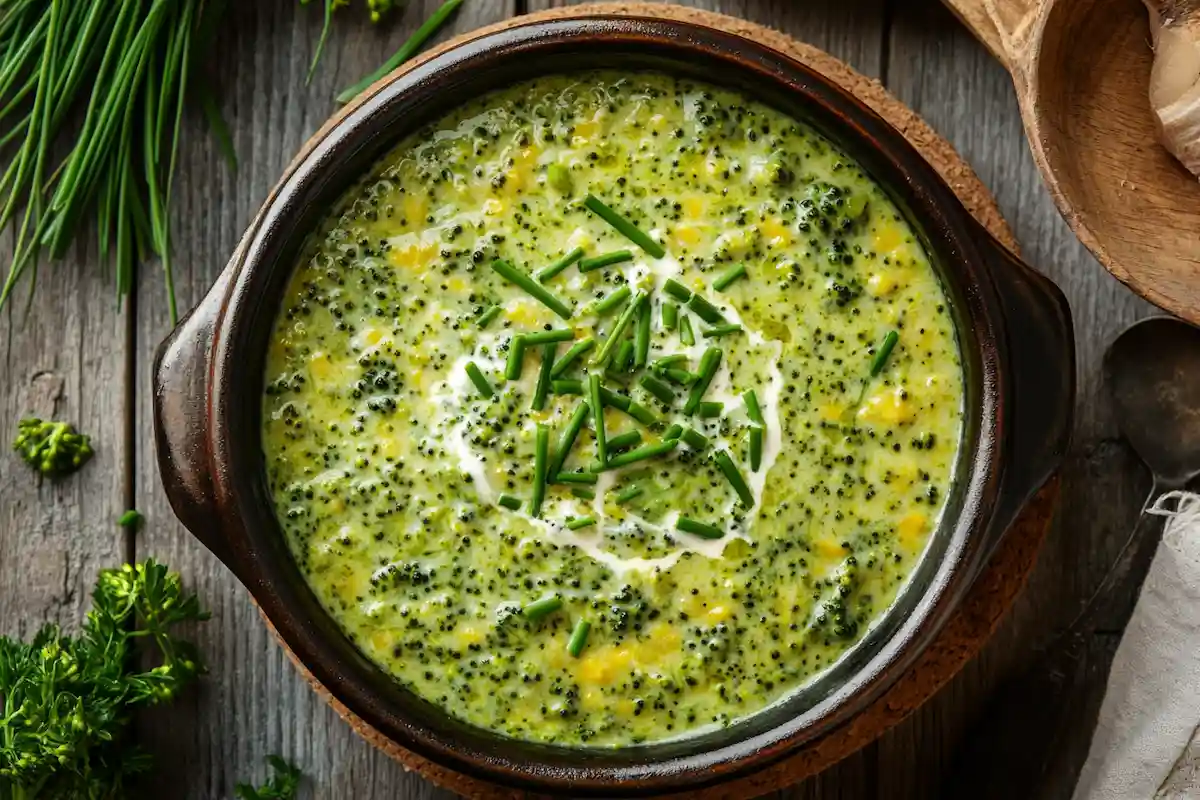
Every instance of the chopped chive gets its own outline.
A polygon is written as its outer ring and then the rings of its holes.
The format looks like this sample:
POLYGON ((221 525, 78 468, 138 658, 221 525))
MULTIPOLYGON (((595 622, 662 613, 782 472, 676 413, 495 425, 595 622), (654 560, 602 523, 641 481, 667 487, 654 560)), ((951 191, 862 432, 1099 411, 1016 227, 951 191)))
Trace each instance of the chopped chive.
POLYGON ((722 450, 716 453, 714 457, 721 471, 732 486, 742 502, 748 508, 752 507, 754 502, 753 496, 743 477, 732 459, 726 451, 722 450))
POLYGON ((591 336, 577 342, 555 363, 551 372, 551 378, 558 378, 580 358, 587 352, 595 346, 595 341, 591 336))
POLYGON ((684 354, 673 354, 656 360, 651 366, 654 370, 662 371, 687 362, 689 357, 684 354))
POLYGON ((701 450, 706 447, 709 441, 707 437, 690 427, 683 430, 681 437, 682 441, 694 450, 701 450))
POLYGON ((503 259, 497 259, 491 263, 492 269, 502 277, 517 286, 549 308, 562 318, 569 319, 572 314, 572 309, 522 271, 503 259))
POLYGON ((634 401, 628 396, 619 394, 606 388, 601 388, 601 398, 605 405, 619 409, 634 419, 648 426, 656 423, 658 419, 654 412, 634 401))
POLYGON ((627 382, 630 376, 629 374, 621 371, 617 365, 616 358, 611 364, 605 368, 604 373, 605 377, 610 379, 623 385, 627 382))
POLYGON ((479 328, 485 328, 501 313, 502 309, 499 305, 493 305, 484 311, 478 318, 477 323, 479 328))
POLYGON ((692 388, 684 408, 684 412, 689 415, 695 414, 707 390, 718 370, 722 356, 722 351, 718 348, 711 347, 706 350, 701 359, 699 370, 699 377, 692 388))
POLYGON ((613 361, 614 368, 619 371, 624 371, 628 370, 632 367, 634 359, 634 343, 627 339, 621 344, 613 361))
POLYGON ((680 438, 683 432, 683 426, 679 424, 672 424, 664 433, 662 437, 663 440, 676 439, 680 438))
POLYGON ((697 411, 699 417, 706 419, 716 418, 721 416, 724 407, 723 403, 715 401, 704 401, 699 404, 697 411))
POLYGON ((674 391, 666 384, 660 380, 649 374, 643 374, 639 380, 639 384, 662 403, 666 404, 670 404, 674 402, 676 398, 674 391))
POLYGON ((548 266, 537 272, 535 277, 539 283, 543 283, 559 274, 581 259, 584 253, 583 247, 578 247, 565 255, 558 261, 548 266))
POLYGON ((585 486, 576 486, 571 489, 571 494, 578 498, 588 500, 594 500, 596 495, 595 491, 585 486))
POLYGON ((754 424, 749 427, 749 458, 752 471, 757 472, 761 468, 763 446, 764 442, 764 428, 760 425, 754 424))
POLYGON ((557 595, 551 595, 542 598, 527 605, 522 608, 522 615, 528 619, 534 621, 540 620, 548 616, 561 609, 563 602, 557 595))
POLYGON ((503 507, 510 510, 517 510, 522 506, 522 501, 518 498, 512 495, 506 494, 501 494, 498 499, 498 504, 503 507))
POLYGON ((662 325, 665 330, 672 331, 676 329, 678 322, 679 312, 679 308, 677 304, 673 302, 664 302, 662 306, 661 313, 662 325))
POLYGON ((702 320, 711 325, 717 325, 725 322, 724 317, 719 309, 702 296, 698 294, 694 294, 688 303, 689 309, 696 313, 702 320))
POLYGON ((565 524, 568 529, 572 531, 595 525, 596 521, 594 517, 588 516, 578 517, 569 519, 565 524))
POLYGON ((612 209, 594 196, 589 194, 584 201, 584 205, 590 210, 605 221, 628 239, 655 258, 662 258, 665 254, 663 247, 656 242, 621 215, 612 209))
POLYGON ((530 515, 535 518, 541 517, 541 507, 544 501, 548 475, 547 471, 549 458, 549 427, 539 423, 536 428, 535 450, 534 483, 530 504, 530 515))
POLYGON ((577 658, 585 648, 591 626, 589 622, 581 619, 576 623, 569 640, 567 649, 570 655, 577 658))
POLYGON ((507 380, 517 380, 521 377, 525 347, 525 341, 523 335, 517 335, 511 341, 506 366, 505 376, 507 380))
POLYGON ((695 339, 692 327, 690 322, 690 318, 685 315, 680 317, 679 324, 679 334, 681 342, 686 346, 691 346, 695 344, 695 339))
POLYGON ((642 434, 636 430, 632 430, 613 437, 608 440, 608 449, 610 453, 628 449, 637 446, 642 441, 642 434))
POLYGON ((552 342, 543 345, 541 366, 538 377, 532 402, 532 408, 539 411, 545 408, 547 398, 550 391, 551 377, 550 377, 557 348, 557 344, 552 342))
POLYGON ((765 421, 755 391, 752 389, 744 391, 742 396, 749 419, 760 426, 765 427, 765 421))
POLYGON ((638 484, 634 484, 619 492, 616 496, 615 500, 617 504, 623 504, 644 494, 644 488, 638 484))
POLYGON ((632 293, 629 286, 625 285, 616 290, 598 301, 592 306, 591 311, 597 315, 603 315, 613 310, 626 300, 632 293))
POLYGON ((562 380, 551 380, 551 391, 557 395, 582 395, 584 392, 583 382, 579 380, 562 380))
POLYGON ((654 444, 641 447, 612 457, 605 466, 609 469, 615 469, 645 460, 665 455, 676 449, 679 440, 668 440, 654 444))
POLYGON ((601 377, 593 372, 589 377, 589 399, 591 407, 596 443, 597 459, 601 465, 606 464, 608 459, 603 404, 601 398, 601 377))
POLYGON ((558 473, 554 479, 556 483, 575 484, 579 484, 588 485, 597 483, 598 477, 595 473, 587 472, 570 472, 568 473, 558 473))
POLYGON ((579 403, 567 424, 547 474, 556 476, 560 473, 588 416, 590 408, 588 403, 584 401, 579 403))
POLYGON ((627 250, 618 250, 581 260, 579 263, 579 272, 586 273, 609 266, 633 260, 633 255, 631 251, 627 250))
POLYGON ((740 278, 747 276, 747 270, 743 264, 739 264, 730 268, 721 275, 713 282, 712 287, 715 291, 723 291, 740 278))
POLYGON ((474 362, 466 362, 465 370, 469 378, 476 387, 482 396, 491 399, 494 395, 494 391, 492 386, 474 362))
POLYGON ((676 522, 676 529, 704 539, 713 540, 724 538, 724 531, 714 526, 703 523, 681 515, 676 522))
POLYGON ((651 325, 652 305, 648 300, 644 305, 639 316, 634 338, 634 367, 640 368, 645 367, 648 361, 651 333, 651 325))
POLYGON ((667 279, 664 288, 667 293, 678 300, 682 303, 686 303, 692 297, 692 292, 687 288, 673 279, 667 279))
POLYGON ((592 364, 601 365, 606 364, 618 345, 621 337, 646 298, 646 294, 642 292, 637 292, 614 324, 609 336, 601 350, 592 360, 592 364))
POLYGON ((899 336, 897 331, 890 331, 886 336, 871 364, 870 373, 872 377, 876 376, 882 371, 893 351, 898 341, 899 336))
POLYGON ((685 386, 689 386, 695 383, 699 378, 697 374, 686 370, 676 369, 669 369, 664 371, 663 376, 671 381, 685 386))
POLYGON ((531 345, 538 345, 550 343, 556 343, 573 340, 574 336, 574 331, 570 329, 553 329, 538 331, 533 333, 523 334, 526 344, 531 345))
POLYGON ((602 400, 605 405, 617 408, 627 413, 633 401, 630 397, 616 393, 606 388, 602 388, 600 394, 602 400))
POLYGON ((647 426, 653 425, 658 422, 657 416, 648 408, 636 402, 630 402, 629 406, 624 410, 629 416, 647 426))
POLYGON ((705 338, 715 338, 743 332, 743 328, 739 325, 733 324, 723 324, 704 331, 702 335, 705 338))

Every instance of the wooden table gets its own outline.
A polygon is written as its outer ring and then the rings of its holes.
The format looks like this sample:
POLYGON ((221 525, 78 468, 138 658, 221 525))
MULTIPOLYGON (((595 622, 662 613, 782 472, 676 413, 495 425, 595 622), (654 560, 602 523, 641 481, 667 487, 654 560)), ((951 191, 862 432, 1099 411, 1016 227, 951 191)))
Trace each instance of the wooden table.
MULTIPOLYGON (((0 632, 27 636, 46 619, 73 626, 82 618, 97 569, 150 555, 178 569, 213 611, 212 620, 193 631, 211 671, 200 687, 175 706, 138 719, 138 738, 158 759, 154 798, 229 798, 235 782, 264 776, 263 755, 277 752, 299 763, 309 777, 306 797, 362 800, 447 794, 410 774, 356 738, 295 673, 235 578, 175 521, 159 485, 150 424, 150 365, 157 345, 170 329, 161 274, 153 265, 143 268, 136 295, 121 309, 89 243, 66 263, 44 268, 28 315, 21 296, 0 317, 0 442, 11 441, 18 416, 31 411, 72 420, 96 438, 97 458, 76 478, 42 486, 8 453, 0 458, 0 632), (128 506, 144 511, 148 524, 137 537, 120 532, 113 521, 128 506)), ((936 0, 696 0, 692 4, 772 25, 830 52, 883 83, 954 144, 994 192, 1029 261, 1053 276, 1071 300, 1078 332, 1080 395, 1074 447, 1065 471, 1061 513, 1026 592, 994 641, 949 687, 891 734, 824 774, 785 793, 789 798, 934 798, 966 727, 977 719, 992 687, 1073 616, 1103 573, 1133 523, 1150 480, 1117 433, 1099 375, 1102 353, 1118 330, 1153 311, 1100 268, 1060 220, 1029 156, 1008 76, 936 0)), ((235 174, 225 166, 198 118, 187 127, 174 206, 176 283, 181 309, 202 298, 265 195, 298 147, 333 110, 332 95, 382 61, 438 3, 413 0, 403 18, 373 30, 358 8, 341 12, 313 84, 303 81, 320 30, 320 2, 302 9, 294 0, 255 0, 235 3, 212 64, 242 165, 235 174)), ((561 0, 468 0, 446 36, 561 0)), ((1068 797, 1071 776, 1065 772, 1045 787, 1044 797, 1068 797)), ((1115 623, 1094 642, 1096 653, 1111 652, 1120 634, 1115 623)), ((1087 747, 1088 731, 1081 725, 1075 746, 1087 747)))

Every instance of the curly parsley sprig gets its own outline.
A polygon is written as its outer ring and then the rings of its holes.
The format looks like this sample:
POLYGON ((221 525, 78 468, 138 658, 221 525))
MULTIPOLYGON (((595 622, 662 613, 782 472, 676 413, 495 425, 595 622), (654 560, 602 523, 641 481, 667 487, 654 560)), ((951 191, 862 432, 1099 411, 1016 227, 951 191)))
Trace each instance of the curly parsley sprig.
POLYGON ((151 762, 145 751, 124 745, 125 732, 135 708, 169 702, 204 670, 193 645, 175 636, 171 630, 182 623, 208 619, 196 596, 183 591, 179 575, 150 559, 142 564, 101 571, 92 595, 93 604, 77 637, 67 636, 54 624, 44 626, 29 643, 0 636, 0 800, 54 800, 58 798, 116 798, 124 796, 130 778, 147 770, 151 762), (146 669, 139 666, 144 649, 156 653, 158 665, 146 669))
POLYGON ((235 786, 235 796, 241 800, 293 800, 296 796, 302 776, 299 768, 276 755, 270 755, 265 759, 274 773, 263 786, 256 787, 241 782, 235 786))

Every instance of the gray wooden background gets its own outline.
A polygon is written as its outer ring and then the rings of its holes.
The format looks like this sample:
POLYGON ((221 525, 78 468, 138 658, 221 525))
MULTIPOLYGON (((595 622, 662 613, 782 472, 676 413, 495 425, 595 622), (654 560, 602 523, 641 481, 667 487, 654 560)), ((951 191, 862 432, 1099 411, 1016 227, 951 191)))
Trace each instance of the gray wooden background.
MULTIPOLYGON (((98 568, 152 555, 179 570, 213 611, 212 620, 194 631, 211 672, 178 706, 139 719, 138 737, 159 759, 154 798, 229 798, 235 782, 264 776, 263 755, 277 752, 299 763, 309 777, 304 797, 365 799, 446 795, 362 743, 307 687, 275 644, 237 580, 175 521, 160 487, 150 427, 150 367, 155 349, 170 328, 160 273, 147 266, 127 307, 121 309, 90 248, 81 247, 68 263, 44 268, 28 315, 21 297, 0 318, 0 443, 11 441, 18 416, 32 412, 70 419, 96 438, 98 457, 80 475, 60 483, 39 485, 10 452, 0 452, 0 633, 27 635, 45 619, 76 626, 98 568), (148 523, 137 537, 121 533, 113 522, 125 508, 138 507, 148 523)), ((1078 332, 1080 393, 1074 448, 1065 471, 1060 517, 1025 593, 988 649, 933 701, 886 737, 826 773, 784 793, 788 798, 935 798, 963 732, 980 714, 990 689, 1076 614, 1131 526, 1150 481, 1118 436, 1100 381, 1099 359, 1118 330, 1153 311, 1098 267, 1057 215, 1028 153, 1008 76, 935 0, 696 0, 692 4, 765 23, 827 50, 884 84, 952 141, 996 195, 1029 260, 1055 278, 1071 300, 1078 332)), ((294 152, 333 110, 333 94, 381 62, 437 6, 437 0, 413 0, 403 17, 373 30, 358 7, 341 12, 318 73, 306 87, 304 77, 319 31, 321 2, 302 7, 294 0, 242 0, 233 6, 212 62, 242 166, 231 173, 195 118, 185 141, 174 210, 178 294, 181 310, 191 307, 208 289, 252 215, 294 152)), ((467 0, 447 36, 560 0, 467 0)), ((1111 652, 1119 636, 1115 623, 1095 638, 1095 652, 1111 652)), ((1044 797, 1069 797, 1068 773, 1044 786, 1044 797)), ((1080 725, 1076 746, 1086 746, 1086 726, 1080 725)))

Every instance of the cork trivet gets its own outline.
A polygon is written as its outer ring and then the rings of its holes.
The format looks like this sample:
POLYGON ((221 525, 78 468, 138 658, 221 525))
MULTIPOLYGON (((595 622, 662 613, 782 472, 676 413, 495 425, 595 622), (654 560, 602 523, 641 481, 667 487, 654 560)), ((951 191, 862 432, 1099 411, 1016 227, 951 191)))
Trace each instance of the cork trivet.
MULTIPOLYGON (((1026 582, 1050 523, 1059 494, 1057 478, 1039 493, 1010 529, 962 605, 916 663, 881 698, 848 723, 787 758, 756 773, 710 788, 686 793, 688 800, 733 800, 761 795, 810 777, 870 743, 904 719, 945 685, 986 643, 1026 582)), ((991 194, 951 145, 874 80, 867 78, 825 52, 763 26, 716 13, 670 5, 615 2, 553 9, 508 20, 464 35, 439 46, 402 69, 410 69, 453 46, 488 33, 536 21, 613 13, 688 21, 740 35, 789 55, 846 88, 902 132, 949 184, 967 209, 999 240, 1015 251, 1016 243, 991 194)), ((530 798, 530 793, 493 784, 443 767, 397 745, 358 718, 313 677, 284 645, 290 659, 313 687, 360 736, 409 769, 443 787, 473 798, 530 798)))

